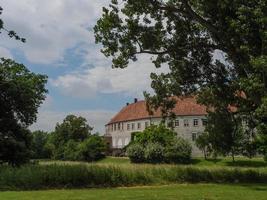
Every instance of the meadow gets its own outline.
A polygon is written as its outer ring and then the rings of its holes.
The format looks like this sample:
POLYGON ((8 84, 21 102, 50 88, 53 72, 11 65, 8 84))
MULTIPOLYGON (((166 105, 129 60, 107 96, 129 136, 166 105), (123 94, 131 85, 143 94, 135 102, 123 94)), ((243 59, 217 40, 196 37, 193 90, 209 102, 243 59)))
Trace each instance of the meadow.
MULTIPOLYGON (((258 157, 250 159, 245 157, 237 157, 235 158, 235 162, 232 161, 232 158, 228 157, 223 157, 225 158, 209 159, 205 160, 204 158, 193 158, 190 164, 185 166, 210 167, 231 167, 252 168, 263 168, 267 167, 267 162, 264 162, 263 158, 262 157, 258 157)), ((121 165, 132 165, 130 166, 137 165, 131 163, 128 157, 107 157, 99 161, 91 163, 86 163, 89 164, 96 164, 121 165)), ((63 161, 43 160, 39 160, 38 163, 42 165, 55 164, 83 164, 86 162, 68 161, 63 161)), ((172 166, 174 165, 163 164, 161 166, 172 166)), ((141 166, 144 164, 136 164, 141 166)))
POLYGON ((123 188, 96 189, 62 190, 31 191, 15 192, 17 191, 0 192, 0 200, 39 200, 94 200, 98 199, 109 200, 123 200, 127 199, 142 200, 234 200, 250 200, 254 199, 261 200, 266 200, 267 192, 267 186, 258 184, 241 185, 231 184, 182 184, 178 185, 170 185, 141 187, 123 188))
POLYGON ((236 162, 231 162, 229 158, 224 159, 212 160, 194 159, 190 165, 176 165, 160 164, 156 165, 146 164, 131 164, 127 158, 117 158, 109 157, 98 162, 94 163, 55 161, 41 161, 37 164, 23 166, 19 168, 12 168, 8 166, 0 166, 0 190, 4 191, 11 190, 31 190, 54 189, 61 189, 68 188, 72 189, 85 188, 131 187, 136 186, 165 185, 187 183, 231 183, 248 184, 252 183, 256 184, 260 183, 267 184, 267 168, 262 158, 256 158, 251 160, 243 158, 237 158, 236 162))

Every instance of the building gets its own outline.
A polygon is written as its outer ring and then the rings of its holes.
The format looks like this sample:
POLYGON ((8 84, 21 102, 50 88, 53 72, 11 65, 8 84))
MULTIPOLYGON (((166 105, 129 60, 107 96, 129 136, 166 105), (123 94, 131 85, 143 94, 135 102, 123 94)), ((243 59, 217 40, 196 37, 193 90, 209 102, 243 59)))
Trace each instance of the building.
MULTIPOLYGON (((133 132, 142 131, 147 127, 153 124, 159 124, 162 120, 161 113, 159 110, 150 115, 146 108, 146 102, 135 99, 134 103, 128 104, 119 111, 106 125, 106 132, 105 136, 111 138, 110 141, 111 142, 110 147, 115 150, 121 149, 125 146, 128 145, 131 139, 131 135, 133 132)), ((206 123, 206 118, 207 114, 205 106, 197 104, 195 97, 185 97, 183 98, 177 98, 177 102, 175 107, 173 110, 176 116, 173 126, 175 131, 177 135, 186 139, 192 143, 193 151, 193 156, 197 156, 201 154, 201 151, 196 147, 194 142, 199 134, 203 133, 206 123)))

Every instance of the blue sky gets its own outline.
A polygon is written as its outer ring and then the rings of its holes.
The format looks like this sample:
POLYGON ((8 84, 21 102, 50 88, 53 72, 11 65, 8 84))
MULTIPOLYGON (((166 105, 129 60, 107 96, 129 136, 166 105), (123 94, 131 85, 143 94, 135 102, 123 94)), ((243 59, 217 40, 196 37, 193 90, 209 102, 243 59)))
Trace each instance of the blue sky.
MULTIPOLYGON (((16 0, 0 0, 0 4, 4 11, 2 17, 5 23, 7 29, 14 30, 21 36, 25 37, 27 41, 25 44, 10 39, 4 33, 0 35, 0 57, 9 57, 14 59, 18 62, 22 63, 34 72, 48 75, 49 78, 47 86, 49 93, 45 101, 39 110, 37 122, 31 126, 32 131, 38 129, 48 131, 53 130, 57 122, 61 122, 64 117, 69 114, 75 114, 85 117, 90 125, 94 127, 94 131, 104 132, 104 126, 114 114, 120 110, 127 102, 132 102, 135 97, 143 99, 143 91, 151 91, 150 86, 150 80, 149 76, 151 72, 156 70, 151 63, 150 58, 143 54, 136 63, 131 63, 127 69, 112 69, 111 66, 110 58, 105 58, 100 52, 101 46, 95 44, 94 39, 93 28, 97 20, 101 15, 102 7, 108 5, 109 0, 16 0)), ((163 68, 156 71, 166 72, 167 68, 163 68)))

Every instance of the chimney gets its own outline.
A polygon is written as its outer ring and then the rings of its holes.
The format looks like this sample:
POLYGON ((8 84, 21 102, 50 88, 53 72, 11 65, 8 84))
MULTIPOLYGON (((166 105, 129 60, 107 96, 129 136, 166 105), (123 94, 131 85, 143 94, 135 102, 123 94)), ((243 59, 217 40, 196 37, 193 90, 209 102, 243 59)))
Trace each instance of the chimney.
POLYGON ((137 103, 138 101, 138 99, 136 98, 134 98, 134 103, 137 103))
POLYGON ((127 102, 126 105, 127 106, 130 104, 127 102))

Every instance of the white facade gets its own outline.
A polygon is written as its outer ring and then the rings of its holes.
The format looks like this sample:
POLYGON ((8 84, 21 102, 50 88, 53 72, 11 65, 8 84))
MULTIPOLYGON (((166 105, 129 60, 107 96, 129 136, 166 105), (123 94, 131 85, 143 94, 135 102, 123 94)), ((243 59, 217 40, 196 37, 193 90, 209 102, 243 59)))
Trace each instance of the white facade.
MULTIPOLYGON (((146 118, 148 119, 143 119, 127 121, 113 123, 106 125, 106 135, 112 137, 112 148, 119 149, 124 147, 130 143, 131 137, 131 133, 139 131, 143 131, 145 128, 151 124, 156 124, 154 125, 160 124, 162 118, 146 118)), ((206 121, 206 117, 204 114, 199 116, 177 116, 174 122, 174 130, 178 136, 188 140, 192 144, 193 150, 192 152, 193 156, 199 156, 203 153, 195 146, 195 140, 199 134, 203 133, 205 128, 206 121)))

